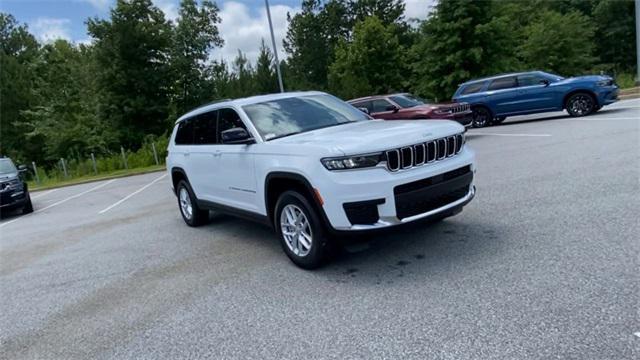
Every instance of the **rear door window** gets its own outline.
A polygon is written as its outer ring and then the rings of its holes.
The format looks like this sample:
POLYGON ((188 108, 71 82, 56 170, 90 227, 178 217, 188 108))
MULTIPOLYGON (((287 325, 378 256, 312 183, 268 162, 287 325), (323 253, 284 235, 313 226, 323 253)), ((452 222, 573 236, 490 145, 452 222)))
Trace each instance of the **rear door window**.
POLYGON ((197 116, 193 119, 194 135, 194 143, 197 145, 209 145, 217 143, 217 121, 218 111, 214 110, 197 116))
POLYGON ((488 89, 489 90, 499 90, 513 88, 517 86, 516 77, 514 76, 509 76, 511 77, 506 77, 493 80, 488 89))

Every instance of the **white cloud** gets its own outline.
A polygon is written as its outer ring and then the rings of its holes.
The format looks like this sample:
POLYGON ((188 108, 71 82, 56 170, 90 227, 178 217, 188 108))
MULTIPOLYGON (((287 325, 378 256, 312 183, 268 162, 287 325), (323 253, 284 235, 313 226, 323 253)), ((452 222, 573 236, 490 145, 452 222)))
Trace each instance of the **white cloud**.
POLYGON ((113 0, 79 0, 79 1, 88 3, 92 5, 95 8, 99 10, 107 10, 111 4, 113 0))
MULTIPOLYGON (((239 48, 246 55, 249 61, 255 62, 259 53, 260 42, 262 38, 270 48, 271 41, 266 10, 264 6, 250 9, 247 5, 234 1, 227 1, 221 4, 220 16, 222 21, 219 27, 220 33, 225 42, 223 49, 215 49, 212 55, 213 59, 223 59, 230 62, 236 57, 239 48)), ((286 35, 288 25, 287 18, 287 12, 294 14, 300 11, 299 7, 292 7, 284 5, 271 5, 271 14, 278 53, 280 59, 286 58, 282 45, 282 40, 286 35)))
POLYGON ((424 20, 433 9, 437 2, 437 0, 404 0, 405 4, 405 18, 410 19, 415 19, 424 20))
POLYGON ((62 18, 57 18, 39 17, 30 23, 29 26, 40 42, 51 42, 60 39, 71 40, 71 32, 69 27, 71 23, 70 19, 62 18))
MULTIPOLYGON (((154 5, 164 12, 166 19, 174 21, 178 18, 178 3, 174 0, 153 0, 154 5)), ((95 1, 97 0, 92 0, 95 1)))

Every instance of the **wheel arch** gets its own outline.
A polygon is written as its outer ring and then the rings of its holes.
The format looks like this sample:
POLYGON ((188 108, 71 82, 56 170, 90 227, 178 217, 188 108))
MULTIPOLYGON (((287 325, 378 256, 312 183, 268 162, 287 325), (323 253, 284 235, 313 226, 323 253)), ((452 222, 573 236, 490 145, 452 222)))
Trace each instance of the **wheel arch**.
POLYGON ((275 218, 275 206, 280 195, 287 190, 294 190, 299 192, 308 199, 320 216, 325 226, 331 226, 323 209, 320 201, 316 195, 316 190, 306 178, 301 174, 290 172, 277 171, 267 174, 265 180, 264 197, 266 211, 269 223, 274 224, 275 218))
POLYGON ((576 89, 572 90, 566 94, 563 98, 562 106, 564 110, 565 109, 567 108, 567 103, 570 97, 578 93, 585 93, 592 97, 595 106, 600 106, 597 95, 591 90, 587 89, 579 88, 580 89, 576 89))
POLYGON ((177 194, 177 184, 182 180, 189 182, 189 180, 187 176, 185 170, 180 167, 173 167, 171 170, 171 177, 174 194, 177 194))

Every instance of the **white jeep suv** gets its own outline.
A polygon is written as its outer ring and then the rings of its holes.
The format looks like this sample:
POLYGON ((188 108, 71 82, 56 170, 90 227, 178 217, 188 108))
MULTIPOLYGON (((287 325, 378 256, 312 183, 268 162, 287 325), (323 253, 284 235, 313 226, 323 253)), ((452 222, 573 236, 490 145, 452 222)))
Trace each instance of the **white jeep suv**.
POLYGON ((452 121, 434 121, 374 120, 364 113, 331 95, 320 92, 298 92, 260 96, 214 103, 195 109, 177 120, 168 148, 167 167, 184 221, 191 226, 201 225, 208 220, 210 210, 220 211, 259 221, 275 228, 280 238, 284 251, 295 264, 304 268, 316 268, 325 257, 332 234, 379 229, 428 218, 442 218, 456 214, 473 198, 475 191, 473 180, 475 169, 474 152, 465 145, 464 127, 452 121))

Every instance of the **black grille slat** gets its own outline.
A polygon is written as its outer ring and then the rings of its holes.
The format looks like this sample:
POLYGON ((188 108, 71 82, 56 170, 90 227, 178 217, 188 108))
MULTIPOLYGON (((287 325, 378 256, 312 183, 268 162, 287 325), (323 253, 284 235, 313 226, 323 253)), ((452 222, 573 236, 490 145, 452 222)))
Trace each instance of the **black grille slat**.
POLYGON ((447 158, 458 154, 462 149, 464 142, 464 138, 462 134, 458 134, 446 137, 427 142, 401 148, 389 150, 385 152, 388 170, 395 171, 407 169, 447 158))

